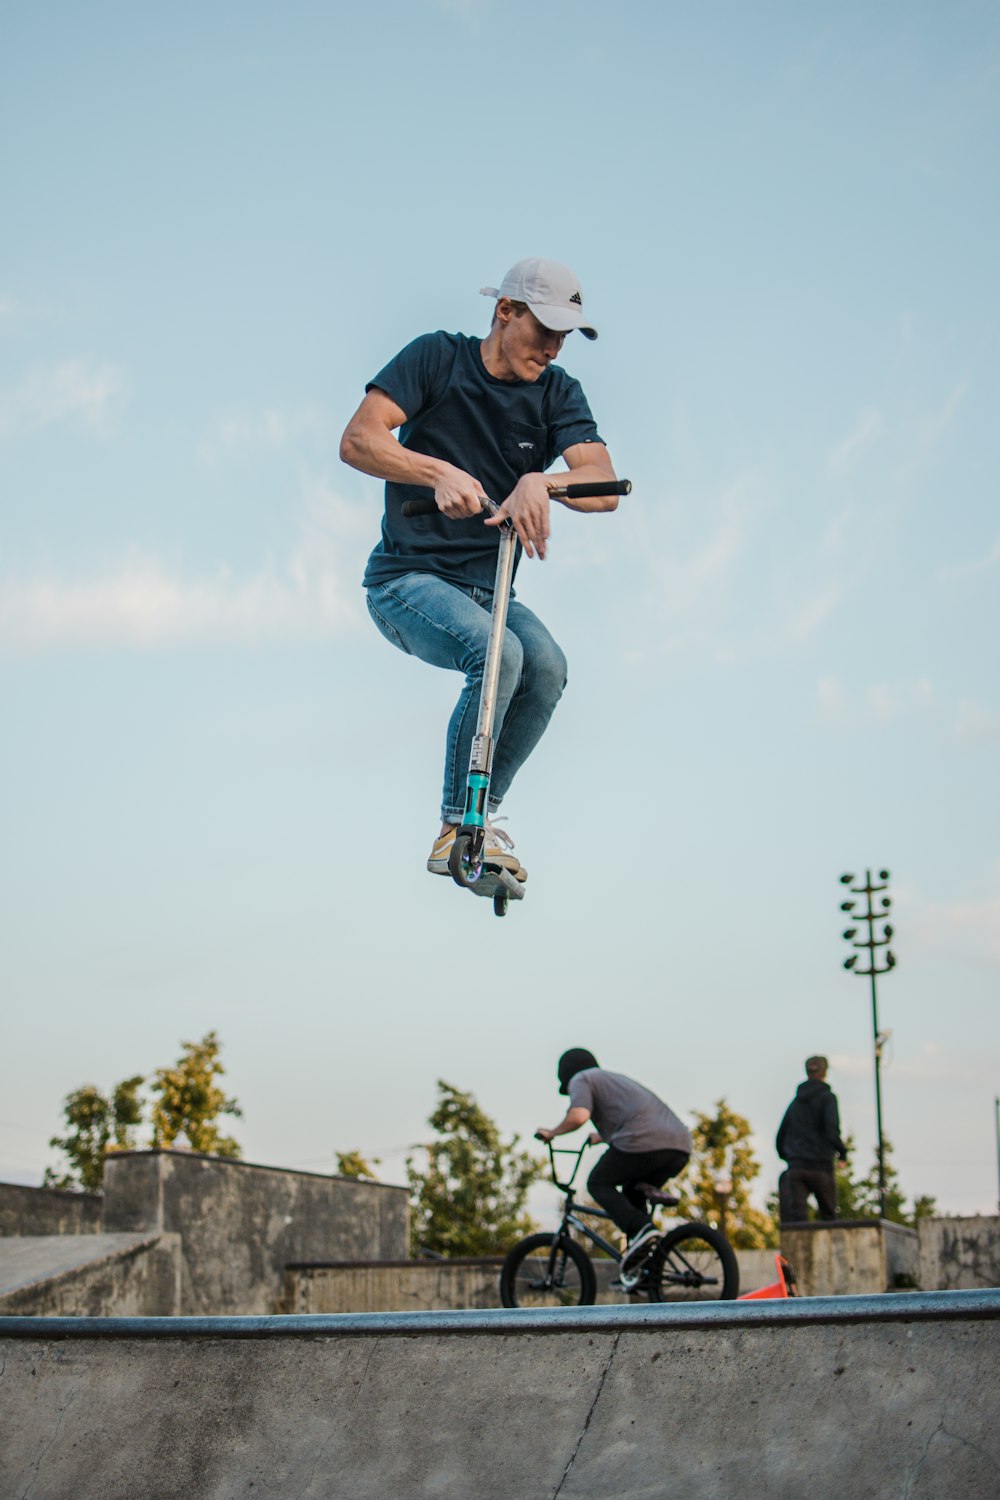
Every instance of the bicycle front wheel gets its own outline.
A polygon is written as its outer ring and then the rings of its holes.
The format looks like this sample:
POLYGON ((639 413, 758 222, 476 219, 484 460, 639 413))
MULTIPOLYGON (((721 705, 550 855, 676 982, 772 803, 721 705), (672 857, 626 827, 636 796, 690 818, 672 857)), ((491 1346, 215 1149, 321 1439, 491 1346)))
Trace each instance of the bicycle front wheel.
POLYGON ((650 1264, 648 1276, 644 1282, 650 1302, 679 1302, 736 1299, 739 1291, 739 1269, 734 1251, 724 1235, 709 1225, 693 1222, 681 1225, 664 1236, 650 1264))
POLYGON ((590 1260, 582 1248, 567 1236, 536 1234, 518 1243, 509 1253, 501 1270, 500 1289, 502 1305, 507 1308, 568 1307, 594 1304, 596 1296, 596 1277, 590 1260))

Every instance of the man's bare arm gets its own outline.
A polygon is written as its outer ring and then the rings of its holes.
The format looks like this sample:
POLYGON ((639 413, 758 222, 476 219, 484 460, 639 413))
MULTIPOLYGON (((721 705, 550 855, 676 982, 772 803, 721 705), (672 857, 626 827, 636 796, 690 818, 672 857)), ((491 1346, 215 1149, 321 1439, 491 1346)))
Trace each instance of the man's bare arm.
MULTIPOLYGON (((602 443, 580 443, 572 446, 565 450, 562 456, 567 465, 567 471, 550 473, 545 476, 550 488, 567 484, 576 484, 589 481, 596 482, 614 481, 617 477, 607 449, 602 443)), ((593 496, 580 499, 560 499, 559 503, 574 511, 585 512, 614 511, 618 505, 618 496, 593 496)))
POLYGON ((484 493, 477 479, 453 465, 403 447, 394 435, 394 430, 407 420, 405 412, 382 391, 375 389, 369 391, 345 430, 340 444, 340 457, 346 463, 362 472, 386 481, 433 489, 438 509, 454 520, 481 513, 480 496, 484 493))
MULTIPOLYGON (((485 525, 500 525, 505 518, 511 520, 528 557, 545 558, 550 532, 550 491, 569 483, 604 482, 617 479, 609 456, 603 443, 574 444, 562 454, 568 466, 567 470, 548 474, 532 473, 524 475, 504 502, 498 514, 486 521, 485 525)), ((560 498, 560 503, 579 512, 614 511, 619 500, 614 495, 577 498, 560 498)))
POLYGON ((569 1109, 561 1122, 554 1128, 540 1127, 536 1132, 536 1136, 545 1141, 549 1141, 554 1137, 573 1132, 586 1123, 591 1117, 591 1111, 578 1105, 569 1109))

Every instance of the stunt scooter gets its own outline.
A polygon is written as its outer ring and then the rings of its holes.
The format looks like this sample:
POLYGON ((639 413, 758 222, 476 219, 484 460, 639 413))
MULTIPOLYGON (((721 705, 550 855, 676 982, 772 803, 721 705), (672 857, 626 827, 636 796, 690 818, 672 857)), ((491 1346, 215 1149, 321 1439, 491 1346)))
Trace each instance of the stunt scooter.
MULTIPOLYGON (((484 859, 488 798, 494 749, 493 726, 497 689, 517 538, 513 525, 505 520, 498 529, 500 537, 491 619, 476 732, 472 742, 463 821, 456 834, 449 860, 449 870, 456 884, 478 896, 492 899, 495 916, 506 916, 509 900, 523 900, 524 887, 507 868, 484 859)), ((630 480, 572 483, 548 491, 554 500, 630 494, 630 480)), ((403 502, 403 515, 412 516, 434 513, 438 508, 432 498, 403 502)), ((482 499, 482 509, 495 516, 501 508, 494 500, 482 499)))

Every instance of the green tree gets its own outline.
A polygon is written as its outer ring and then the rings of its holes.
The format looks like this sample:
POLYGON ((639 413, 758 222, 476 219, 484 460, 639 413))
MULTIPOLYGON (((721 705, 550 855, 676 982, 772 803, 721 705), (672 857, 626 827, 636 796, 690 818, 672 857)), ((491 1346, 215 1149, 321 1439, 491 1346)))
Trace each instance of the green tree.
POLYGON ((676 1188, 682 1200, 677 1211, 680 1215, 705 1221, 723 1229, 732 1244, 738 1248, 776 1247, 780 1241, 773 1215, 753 1207, 749 1194, 750 1185, 759 1174, 760 1166, 750 1143, 751 1128, 748 1120, 732 1110, 724 1097, 716 1102, 714 1115, 696 1111, 693 1131, 694 1149, 689 1162, 677 1179, 676 1188))
POLYGON ((213 1029, 198 1043, 184 1042, 182 1054, 173 1068, 159 1068, 152 1077, 153 1100, 151 1112, 153 1149, 169 1149, 183 1131, 193 1151, 230 1158, 240 1158, 241 1148, 235 1139, 222 1133, 218 1117, 225 1115, 240 1117, 242 1112, 236 1100, 227 1097, 216 1081, 225 1071, 220 1058, 221 1045, 213 1029))
POLYGON ((63 1106, 68 1129, 66 1135, 51 1137, 49 1145, 65 1153, 66 1165, 61 1169, 47 1167, 43 1180, 44 1186, 97 1192, 101 1188, 105 1152, 134 1149, 137 1143, 135 1131, 142 1121, 142 1103, 138 1093, 144 1081, 143 1075, 136 1075, 117 1084, 108 1097, 96 1085, 86 1084, 67 1095, 63 1106))
POLYGON ((354 1180, 368 1180, 378 1182, 378 1176, 374 1168, 381 1164, 380 1159, 376 1158, 371 1163, 357 1150, 343 1153, 336 1153, 337 1165, 337 1175, 354 1180))
MULTIPOLYGON (((875 1148, 871 1167, 865 1176, 856 1178, 854 1166, 855 1141, 851 1135, 844 1141, 847 1152, 847 1168, 837 1173, 837 1205, 838 1217, 846 1219, 879 1218, 881 1210, 879 1188, 878 1154, 875 1148)), ((920 1218, 932 1216, 936 1209, 936 1200, 928 1195, 919 1195, 914 1199, 912 1207, 907 1211, 905 1195, 901 1187, 898 1170, 892 1160, 893 1147, 891 1141, 883 1136, 883 1152, 885 1191, 885 1218, 890 1221, 913 1227, 920 1218)))
POLYGON ((513 1242, 537 1228, 524 1209, 528 1191, 544 1174, 543 1164, 529 1153, 517 1150, 518 1136, 504 1142, 496 1125, 469 1094, 438 1080, 438 1103, 428 1122, 437 1135, 424 1149, 427 1161, 421 1170, 410 1157, 406 1164, 411 1197, 411 1242, 414 1253, 425 1250, 450 1257, 504 1253, 513 1242))

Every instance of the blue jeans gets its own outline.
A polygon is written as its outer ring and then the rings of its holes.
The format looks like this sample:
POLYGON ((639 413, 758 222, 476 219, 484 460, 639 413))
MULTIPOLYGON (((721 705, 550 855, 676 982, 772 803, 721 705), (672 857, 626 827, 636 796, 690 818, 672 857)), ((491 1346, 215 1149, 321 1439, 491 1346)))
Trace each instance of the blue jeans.
MULTIPOLYGON (((448 725, 442 804, 442 822, 462 822, 469 758, 476 727, 492 609, 493 588, 460 587, 429 573, 412 572, 367 589, 367 607, 378 629, 394 646, 430 664, 465 673, 465 683, 448 725)), ((509 606, 497 691, 489 811, 496 812, 516 773, 540 739, 565 686, 567 667, 563 652, 534 613, 512 597, 509 606)))

